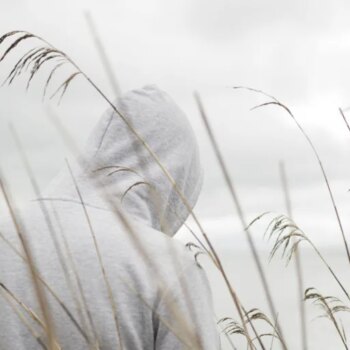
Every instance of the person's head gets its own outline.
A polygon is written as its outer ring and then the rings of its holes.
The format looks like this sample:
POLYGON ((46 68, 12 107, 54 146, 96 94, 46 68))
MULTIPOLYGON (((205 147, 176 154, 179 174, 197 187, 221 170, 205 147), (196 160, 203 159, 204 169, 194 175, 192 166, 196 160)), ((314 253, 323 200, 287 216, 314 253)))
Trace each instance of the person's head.
POLYGON ((183 194, 191 208, 195 205, 199 194, 202 182, 202 171, 197 143, 192 129, 186 116, 166 93, 154 86, 145 86, 144 88, 130 91, 118 99, 115 104, 122 117, 111 108, 106 111, 90 135, 83 157, 87 165, 79 177, 86 173, 98 177, 98 182, 102 183, 108 194, 122 202, 122 208, 146 222, 153 227, 173 236, 189 215, 188 210, 164 172, 165 168, 176 182, 178 190, 183 194), (162 169, 149 151, 148 147, 156 156, 164 168, 162 169), (130 125, 135 131, 131 131, 130 125), (136 136, 135 132, 141 137, 136 136))

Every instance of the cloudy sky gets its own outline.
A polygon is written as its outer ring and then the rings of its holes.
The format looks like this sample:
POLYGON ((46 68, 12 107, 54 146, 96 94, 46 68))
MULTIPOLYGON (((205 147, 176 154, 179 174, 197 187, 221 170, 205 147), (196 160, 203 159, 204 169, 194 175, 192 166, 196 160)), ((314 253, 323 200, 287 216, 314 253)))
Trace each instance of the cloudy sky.
MULTIPOLYGON (((223 153, 248 220, 265 211, 285 212, 279 172, 279 161, 285 162, 290 187, 295 219, 316 241, 339 244, 341 240, 328 194, 317 163, 307 143, 286 113, 275 107, 249 111, 254 105, 268 101, 264 97, 245 91, 232 90, 233 86, 242 85, 264 90, 288 105, 316 145, 328 174, 346 230, 350 233, 350 222, 347 218, 350 207, 350 161, 350 134, 339 114, 338 107, 350 107, 350 44, 349 3, 341 0, 335 1, 298 0, 292 1, 183 0, 171 1, 164 0, 46 1, 1 0, 0 33, 16 29, 25 29, 43 37, 65 52, 113 99, 114 93, 95 46, 84 15, 87 10, 91 13, 122 92, 153 82, 168 91, 190 118, 200 144, 206 176, 203 192, 196 209, 216 237, 229 230, 240 230, 235 218, 235 212, 193 99, 193 91, 199 91, 223 153)), ((60 106, 50 101, 42 104, 41 93, 47 72, 43 71, 35 80, 29 93, 25 93, 25 82, 20 79, 11 87, 2 87, 0 91, 0 157, 1 169, 6 176, 18 201, 23 202, 33 195, 9 129, 9 122, 14 125, 23 143, 40 184, 44 187, 61 166, 68 150, 46 113, 49 108, 57 115, 79 145, 83 144, 86 136, 106 107, 104 102, 81 77, 74 81, 60 106)), ((0 80, 4 79, 17 56, 13 52, 0 67, 0 80)), ((18 54, 28 46, 19 47, 18 54)))

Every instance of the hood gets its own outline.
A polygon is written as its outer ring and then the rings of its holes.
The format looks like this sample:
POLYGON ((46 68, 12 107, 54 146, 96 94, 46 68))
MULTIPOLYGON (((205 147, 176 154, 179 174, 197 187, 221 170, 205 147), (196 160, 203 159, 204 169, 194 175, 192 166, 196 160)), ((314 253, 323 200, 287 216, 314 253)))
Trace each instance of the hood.
MULTIPOLYGON (((171 236, 175 234, 190 214, 167 177, 154 159, 122 119, 110 108, 104 114, 92 132, 82 155, 83 163, 77 162, 71 165, 83 199, 87 205, 101 206, 105 203, 92 177, 97 178, 99 186, 103 186, 112 200, 117 202, 126 211, 146 224, 171 236)), ((178 188, 186 198, 191 208, 195 205, 201 188, 202 180, 202 170, 200 162, 198 147, 193 131, 185 115, 165 92, 152 85, 126 93, 115 102, 117 108, 134 128, 155 154, 174 179, 178 188)), ((66 166, 58 176, 54 179, 43 197, 60 200, 78 200, 77 193, 71 176, 66 166)))

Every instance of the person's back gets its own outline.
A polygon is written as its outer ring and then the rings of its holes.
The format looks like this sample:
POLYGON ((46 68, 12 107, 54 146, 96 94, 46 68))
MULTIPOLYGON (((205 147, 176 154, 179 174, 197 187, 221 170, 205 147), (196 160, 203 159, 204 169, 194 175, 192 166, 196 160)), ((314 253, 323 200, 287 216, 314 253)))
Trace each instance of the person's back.
POLYGON ((57 348, 68 349, 216 349, 220 346, 214 320, 211 296, 205 274, 188 250, 172 238, 189 214, 187 208, 195 205, 201 185, 201 173, 196 143, 185 118, 166 94, 154 87, 147 87, 126 94, 117 104, 130 126, 111 110, 105 114, 90 137, 86 151, 76 164, 67 165, 54 180, 41 198, 33 202, 20 217, 20 229, 30 249, 37 270, 36 281, 46 296, 41 300, 28 267, 28 256, 24 253, 20 237, 11 219, 6 220, 0 227, 0 349, 29 349, 49 348, 40 301, 49 304, 48 314, 57 348), (157 162, 140 140, 140 135, 175 180, 178 188, 189 202, 185 205, 157 162), (134 126, 139 136, 129 129, 134 126))

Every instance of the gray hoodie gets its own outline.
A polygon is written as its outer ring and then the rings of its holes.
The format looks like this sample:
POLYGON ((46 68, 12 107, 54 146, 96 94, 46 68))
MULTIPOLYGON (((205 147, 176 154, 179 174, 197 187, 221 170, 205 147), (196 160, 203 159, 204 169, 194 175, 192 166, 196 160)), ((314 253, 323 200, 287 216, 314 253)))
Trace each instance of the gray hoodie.
MULTIPOLYGON (((172 238, 189 215, 189 211, 196 203, 201 186, 202 174, 196 141, 192 130, 185 116, 166 93, 152 85, 126 94, 115 103, 128 123, 110 109, 104 114, 89 138, 85 151, 75 162, 65 165, 43 194, 17 216, 18 225, 34 261, 38 285, 44 296, 41 300, 47 310, 57 349, 123 349, 128 350, 151 349, 203 349, 214 350, 219 348, 219 338, 215 324, 211 293, 205 273, 188 250, 183 245, 172 238), (163 170, 168 171, 187 202, 186 206, 163 170), (146 147, 151 149, 164 167, 162 169, 146 147), (143 141, 130 130, 131 125, 143 141)), ((11 217, 0 224, 0 350, 25 350, 49 348, 44 317, 19 235, 11 217)))

